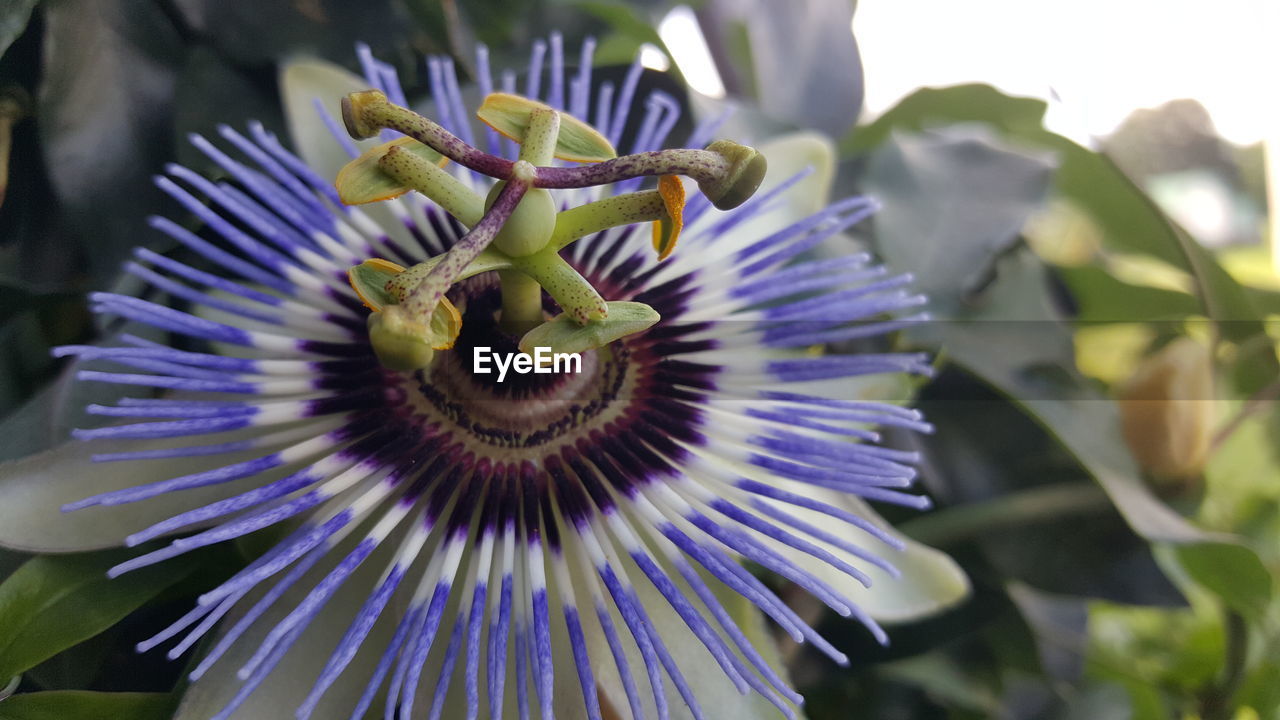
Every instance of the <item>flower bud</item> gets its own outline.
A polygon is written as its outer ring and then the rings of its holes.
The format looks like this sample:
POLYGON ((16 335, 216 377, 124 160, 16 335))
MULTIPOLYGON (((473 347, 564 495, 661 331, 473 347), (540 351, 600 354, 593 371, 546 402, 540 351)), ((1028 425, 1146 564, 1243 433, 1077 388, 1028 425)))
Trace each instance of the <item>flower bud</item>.
POLYGON ((1142 468, 1153 477, 1171 480, 1183 480, 1197 476, 1203 471, 1210 445, 1213 408, 1211 359, 1209 350, 1190 338, 1182 337, 1175 340, 1143 361, 1131 378, 1120 387, 1117 393, 1124 439, 1142 468))

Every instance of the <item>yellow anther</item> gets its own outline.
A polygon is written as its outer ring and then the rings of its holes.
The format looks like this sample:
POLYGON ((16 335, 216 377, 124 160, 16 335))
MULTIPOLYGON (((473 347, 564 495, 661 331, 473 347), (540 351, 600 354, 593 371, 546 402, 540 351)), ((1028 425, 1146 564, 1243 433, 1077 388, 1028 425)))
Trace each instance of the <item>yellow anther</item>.
POLYGON ((654 222, 653 227, 653 245, 659 256, 659 261, 667 259, 674 250, 683 225, 683 214, 686 198, 684 186, 679 177, 672 175, 659 176, 657 189, 663 201, 667 216, 654 222))

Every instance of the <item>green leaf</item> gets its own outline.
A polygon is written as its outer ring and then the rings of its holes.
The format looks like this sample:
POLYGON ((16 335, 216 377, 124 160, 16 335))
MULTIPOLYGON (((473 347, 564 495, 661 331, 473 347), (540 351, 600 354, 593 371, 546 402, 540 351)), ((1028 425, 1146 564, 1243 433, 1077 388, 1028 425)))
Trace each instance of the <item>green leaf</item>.
POLYGON ((1200 312, 1199 304, 1193 296, 1179 291, 1125 283, 1098 266, 1083 266, 1056 269, 1070 290, 1079 308, 1073 320, 1079 323, 1152 322, 1178 320, 1200 312))
POLYGON ((189 41, 191 45, 208 46, 240 67, 259 68, 269 67, 279 59, 309 53, 356 67, 355 44, 359 42, 370 44, 376 57, 387 59, 391 48, 404 47, 412 31, 404 19, 402 3, 391 0, 370 0, 354 3, 343 0, 306 0, 302 2, 265 2, 246 6, 212 0, 182 0, 173 6, 174 21, 199 35, 199 41, 189 41))
POLYGON ((1240 545, 1227 543, 1204 543, 1178 547, 1175 552, 1179 562, 1188 575, 1200 585, 1219 596, 1226 605, 1250 621, 1257 622, 1265 617, 1272 595, 1272 582, 1269 572, 1253 551, 1240 545))
POLYGON ((0 702, 0 720, 168 720, 173 710, 174 702, 171 695, 164 693, 116 693, 73 690, 28 693, 16 695, 0 702))
MULTIPOLYGON (((786 3, 759 2, 750 5, 742 26, 744 44, 750 57, 753 80, 760 107, 767 113, 802 128, 811 128, 833 137, 842 136, 855 123, 862 107, 865 93, 863 67, 855 35, 849 31, 855 10, 852 3, 823 0, 794 0, 786 3)), ((733 31, 734 25, 725 22, 724 31, 733 31)), ((714 24, 703 22, 704 31, 717 32, 707 26, 714 24)), ((726 2, 723 7, 743 4, 726 2)))
POLYGON ((1010 250, 1022 225, 1036 208, 1049 179, 1046 161, 970 133, 931 133, 919 138, 894 137, 893 145, 877 150, 870 161, 866 185, 884 204, 876 219, 876 239, 891 268, 913 272, 930 298, 930 310, 939 320, 910 335, 918 342, 944 348, 946 355, 1008 397, 1053 435, 1102 486, 1131 527, 1146 539, 1185 543, 1213 539, 1159 501, 1139 478, 1139 471, 1122 440, 1115 404, 1084 382, 1075 368, 1071 333, 1049 291, 1047 270, 1027 248, 1010 250))
MULTIPOLYGON (((597 18, 605 23, 614 31, 614 35, 599 44, 595 61, 600 64, 627 63, 634 58, 643 44, 648 43, 658 47, 668 58, 673 57, 653 24, 640 15, 638 10, 621 2, 602 0, 572 0, 573 7, 597 18), (616 43, 610 41, 617 38, 616 43)), ((669 71, 675 75, 681 86, 685 83, 679 69, 673 62, 669 71)))
POLYGON ((1073 366, 1070 331, 1054 309, 1048 293, 1045 270, 1027 250, 1003 259, 997 266, 996 279, 979 300, 984 311, 962 315, 963 322, 944 323, 942 343, 950 357, 1010 399, 1062 444, 1102 487, 1133 530, 1145 538, 1179 543, 1202 542, 1214 539, 1161 502, 1142 481, 1139 470, 1122 439, 1116 404, 1084 381, 1073 366))
POLYGON ((23 672, 60 652, 102 632, 192 572, 197 564, 191 559, 171 561, 130 573, 127 579, 111 580, 106 575, 108 568, 139 553, 134 550, 117 550, 90 554, 58 556, 39 556, 25 563, 0 585, 0 676, 8 678, 23 672))
POLYGON ((949 130, 944 132, 897 136, 871 156, 866 179, 868 192, 882 204, 876 218, 876 242, 888 265, 898 271, 910 270, 916 278, 913 287, 929 295, 932 310, 953 314, 988 276, 995 258, 1017 242, 1020 230, 1042 203, 1050 184, 1053 160, 1043 153, 1026 153, 1002 144, 988 132, 949 130))
POLYGON ((173 127, 176 153, 175 161, 201 172, 210 171, 221 174, 207 156, 188 140, 195 133, 211 139, 219 137, 221 127, 229 126, 241 131, 250 122, 260 122, 269 131, 282 134, 285 126, 283 112, 274 87, 233 64, 204 42, 190 47, 184 58, 176 83, 173 127))
POLYGON ((1267 718, 1275 717, 1280 708, 1280 663, 1272 659, 1263 659, 1249 676, 1240 692, 1238 706, 1254 708, 1260 717, 1267 718))
MULTIPOLYGON (((103 287, 119 274, 120 265, 141 239, 154 240, 141 231, 148 215, 172 210, 151 187, 152 177, 171 157, 174 87, 185 48, 166 11, 156 4, 117 0, 68 0, 48 3, 42 10, 45 48, 59 48, 45 56, 35 114, 39 119, 40 146, 62 220, 75 243, 50 259, 61 275, 84 275, 92 287, 103 287)), ((60 242, 52 233, 45 241, 60 242)))
POLYGON ((2 57, 9 47, 24 31, 30 18, 31 13, 40 0, 8 0, 0 10, 0 57, 2 57))
POLYGON ((1001 705, 997 690, 990 679, 981 677, 958 662, 941 653, 931 653, 881 666, 879 672, 885 677, 920 687, 932 697, 949 705, 970 710, 988 717, 997 716, 1001 705))
MULTIPOLYGON (((554 156, 564 160, 579 162, 599 162, 617 157, 616 151, 606 138, 592 126, 564 112, 559 112, 560 122, 554 156)), ((480 120, 505 136, 518 142, 523 142, 533 110, 539 108, 551 109, 544 104, 516 95, 504 93, 490 93, 476 113, 480 120)))
POLYGON ((526 333, 520 341, 521 351, 531 354, 535 348, 545 347, 556 353, 577 353, 602 347, 616 340, 648 328, 660 319, 660 315, 645 303, 613 301, 608 303, 608 314, 606 318, 579 325, 566 314, 562 314, 526 333))
POLYGON ((1061 717, 1062 720, 1133 720, 1133 712, 1130 706, 1131 700, 1128 692, 1122 684, 1113 682, 1092 681, 1079 691, 1072 694, 1061 717))
MULTIPOLYGON (((1240 344, 1266 334, 1261 315, 1255 303, 1256 294, 1245 289, 1221 267, 1211 254, 1161 212, 1158 206, 1108 158, 1044 128, 1042 122, 1046 104, 1039 100, 1007 96, 986 85, 963 85, 946 88, 928 88, 920 90, 867 126, 857 129, 842 143, 842 151, 859 155, 884 142, 894 130, 907 131, 958 123, 982 123, 1000 132, 1010 141, 1055 152, 1060 165, 1053 181, 1057 193, 1088 212, 1101 231, 1104 245, 1107 249, 1151 255, 1193 275, 1202 312, 1215 322, 1222 338, 1240 344)), ((1274 349, 1269 346, 1251 358, 1251 369, 1239 383, 1246 395, 1255 391, 1280 372, 1274 349)))

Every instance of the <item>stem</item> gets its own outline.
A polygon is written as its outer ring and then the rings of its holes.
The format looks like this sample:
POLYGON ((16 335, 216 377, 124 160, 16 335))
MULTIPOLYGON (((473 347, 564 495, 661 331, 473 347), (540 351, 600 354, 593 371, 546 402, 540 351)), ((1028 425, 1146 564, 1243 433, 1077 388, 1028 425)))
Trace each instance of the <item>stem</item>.
POLYGON ((1250 397, 1240 409, 1213 437, 1210 447, 1210 454, 1215 453, 1247 419, 1261 410, 1266 406, 1280 398, 1280 378, 1273 381, 1250 397))
POLYGON ((500 270, 498 273, 501 285, 502 305, 500 324, 501 329, 512 335, 521 336, 533 328, 545 322, 542 304, 542 288, 537 281, 518 270, 500 270))
POLYGON ((1088 514, 1112 507, 1109 498, 1102 489, 1091 483, 1070 482, 1050 484, 1007 494, 990 500, 956 506, 927 515, 900 525, 899 530, 913 539, 928 545, 948 545, 1000 529, 1024 526, 1073 514, 1088 514))
POLYGON ((1223 674, 1219 682, 1207 690, 1203 699, 1201 716, 1203 720, 1230 720, 1233 716, 1234 697, 1245 680, 1245 668, 1248 652, 1248 627, 1242 616, 1235 612, 1228 611, 1225 618, 1226 632, 1226 641, 1223 674))

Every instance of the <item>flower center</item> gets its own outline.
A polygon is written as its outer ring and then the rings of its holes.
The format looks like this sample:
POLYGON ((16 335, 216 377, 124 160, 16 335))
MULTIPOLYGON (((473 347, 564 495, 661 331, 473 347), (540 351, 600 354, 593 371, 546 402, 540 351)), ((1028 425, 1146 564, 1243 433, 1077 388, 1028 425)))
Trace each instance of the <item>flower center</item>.
MULTIPOLYGON (((626 341, 581 353, 581 368, 549 368, 537 373, 498 372, 476 373, 475 360, 477 352, 492 358, 506 358, 518 353, 519 337, 506 332, 499 323, 502 294, 495 273, 487 273, 457 284, 449 296, 462 314, 463 328, 452 350, 442 351, 432 367, 401 376, 417 422, 436 426, 492 458, 496 447, 510 449, 509 461, 541 457, 622 416, 635 389, 634 356, 626 341)), ((554 315, 555 307, 548 303, 544 312, 554 315)))
POLYGON ((756 191, 766 171, 766 159, 752 148, 721 139, 703 149, 657 150, 619 157, 605 136, 579 119, 538 101, 503 93, 490 94, 476 115, 492 128, 520 144, 519 159, 513 161, 478 150, 429 119, 394 104, 379 90, 350 93, 342 102, 343 121, 352 138, 368 140, 387 128, 407 135, 370 150, 344 167, 336 182, 341 200, 350 205, 392 198, 413 189, 426 195, 470 229, 446 252, 409 269, 397 268, 392 278, 382 278, 389 264, 376 257, 350 269, 350 282, 374 314, 369 317, 370 342, 382 365, 396 371, 429 369, 439 350, 452 348, 460 324, 446 296, 455 283, 485 271, 500 270, 502 325, 509 331, 522 330, 519 346, 567 352, 594 350, 652 326, 661 316, 644 302, 609 302, 558 254, 569 243, 607 228, 654 220, 654 247, 662 260, 671 254, 683 224, 684 188, 678 174, 694 180, 711 205, 727 210, 741 205, 756 191), (547 190, 593 187, 656 175, 659 189, 613 196, 560 212, 547 190), (484 200, 438 166, 447 159, 497 180, 484 200), (542 316, 541 290, 547 290, 564 312, 551 320, 542 316), (552 166, 554 158, 589 163, 579 167, 552 166))

